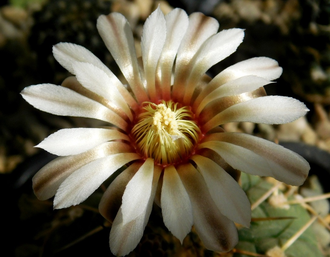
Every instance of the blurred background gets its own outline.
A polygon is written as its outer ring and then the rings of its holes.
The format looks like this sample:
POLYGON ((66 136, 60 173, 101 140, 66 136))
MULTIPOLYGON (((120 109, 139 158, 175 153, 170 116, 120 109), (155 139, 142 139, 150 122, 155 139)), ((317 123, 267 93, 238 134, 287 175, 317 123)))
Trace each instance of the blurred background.
MULTIPOLYGON (((20 95, 20 91, 27 86, 42 83, 59 84, 70 74, 56 62, 52 55, 52 46, 60 42, 70 42, 84 46, 95 54, 119 76, 119 70, 103 43, 96 29, 96 20, 99 15, 114 11, 123 13, 128 19, 138 42, 141 35, 143 23, 150 13, 159 5, 165 14, 173 8, 180 7, 190 13, 198 11, 215 18, 219 21, 221 30, 236 27, 245 28, 245 39, 236 52, 228 58, 210 69, 208 73, 213 76, 229 65, 248 58, 259 56, 266 56, 276 59, 285 71, 277 82, 265 87, 269 94, 292 96, 304 102, 310 110, 307 116, 289 124, 274 126, 269 125, 244 123, 227 125, 226 129, 233 131, 243 131, 280 143, 304 156, 312 165, 312 173, 319 177, 325 191, 329 193, 330 150, 330 1, 326 0, 176 0, 167 1, 134 0, 13 0, 0 2, 0 185, 1 212, 0 233, 2 234, 0 256, 66 256, 82 254, 93 256, 111 256, 108 246, 109 226, 97 212, 97 201, 101 194, 96 193, 85 205, 58 211, 52 211, 52 201, 40 202, 33 196, 31 179, 35 172, 55 157, 33 147, 47 136, 61 128, 91 126, 93 121, 77 118, 59 117, 38 111, 25 102, 20 95)), ((148 249, 156 249, 157 255, 149 256, 166 256, 166 249, 178 247, 169 237, 154 229, 151 224, 146 229, 150 232, 131 256, 147 256, 148 249)), ((178 256, 214 256, 211 252, 188 248, 189 252, 177 250, 178 256)), ((155 208, 155 218, 150 222, 161 223, 155 208)), ((198 245, 198 239, 191 235, 190 240, 198 245)), ((163 229, 163 225, 159 224, 157 229, 163 229)))

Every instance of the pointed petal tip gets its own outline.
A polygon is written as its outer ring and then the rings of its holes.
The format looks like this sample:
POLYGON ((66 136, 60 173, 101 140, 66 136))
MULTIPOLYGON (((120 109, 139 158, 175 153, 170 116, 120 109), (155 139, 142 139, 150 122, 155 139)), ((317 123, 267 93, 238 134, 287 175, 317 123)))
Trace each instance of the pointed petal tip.
POLYGON ((63 202, 58 202, 57 197, 56 199, 56 195, 53 202, 53 210, 57 210, 66 208, 76 205, 74 204, 70 204, 66 203, 66 204, 63 202))
POLYGON ((76 202, 71 203, 62 201, 63 202, 58 202, 56 201, 55 203, 55 200, 56 196, 54 199, 53 206, 53 210, 59 210, 61 209, 68 208, 70 207, 79 205, 81 203, 74 203, 76 202))
POLYGON ((31 86, 32 87, 37 85, 32 85, 25 87, 20 93, 20 94, 23 98, 25 100, 28 102, 27 98, 26 100, 27 95, 30 90, 31 86))
POLYGON ((59 43, 58 43, 52 46, 52 50, 53 54, 54 52, 58 51, 58 49, 62 44, 66 44, 61 42, 59 43))
POLYGON ((41 145, 42 142, 40 142, 40 143, 32 147, 36 148, 43 149, 43 147, 41 145))
POLYGON ((53 209, 55 210, 67 208, 80 204, 81 201, 77 201, 76 199, 69 199, 69 200, 62 196, 65 192, 64 193, 61 187, 64 184, 62 184, 57 191, 54 198, 53 203, 53 209))

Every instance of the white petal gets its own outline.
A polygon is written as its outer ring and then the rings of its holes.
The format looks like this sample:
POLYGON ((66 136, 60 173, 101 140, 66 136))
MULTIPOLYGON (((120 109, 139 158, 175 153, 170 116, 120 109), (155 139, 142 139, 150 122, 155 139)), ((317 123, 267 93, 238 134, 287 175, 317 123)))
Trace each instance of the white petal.
POLYGON ((198 105, 206 96, 219 87, 225 83, 234 80, 238 79, 245 76, 257 76, 265 79, 269 81, 276 79, 282 74, 282 68, 278 66, 278 62, 270 58, 264 57, 257 57, 242 61, 231 66, 227 68, 213 78, 207 86, 198 96, 195 101, 195 105, 198 105))
POLYGON ((182 242, 185 237, 191 230, 192 225, 193 221, 192 209, 189 197, 186 191, 174 166, 170 166, 165 169, 162 187, 161 197, 161 201, 162 215, 166 226, 172 234, 178 238, 182 242))
POLYGON ((176 100, 180 100, 184 93, 182 87, 185 84, 190 67, 189 63, 200 47, 208 38, 216 33, 219 27, 218 21, 213 18, 206 16, 201 13, 192 13, 189 17, 189 25, 182 40, 181 44, 179 48, 176 60, 175 67, 175 79, 173 87, 173 93, 176 99, 176 100))
POLYGON ((130 27, 125 17, 118 13, 112 13, 106 16, 101 14, 97 21, 97 28, 102 38, 122 72, 129 84, 137 99, 140 103, 149 100, 143 85, 140 74, 139 69, 135 48, 133 35, 130 27))
POLYGON ((154 162, 152 158, 148 158, 135 175, 130 181, 126 187, 123 197, 122 207, 123 219, 123 223, 125 224, 135 219, 142 214, 145 210, 151 196, 152 188, 152 184, 154 173, 154 162))
POLYGON ((282 73, 282 68, 278 66, 278 62, 273 59, 265 57, 257 57, 249 59, 237 63, 227 68, 217 75, 213 80, 215 80, 214 83, 218 83, 225 80, 226 81, 236 79, 243 76, 249 75, 253 75, 264 78, 268 80, 272 80, 276 79, 280 77, 282 73))
POLYGON ((121 206, 122 202, 122 197, 124 193, 126 187, 128 183, 141 166, 143 164, 137 161, 131 164, 113 180, 107 189, 104 193, 100 201, 99 206, 99 211, 101 215, 109 221, 113 222, 121 206))
POLYGON ((80 62, 85 62, 90 63, 100 68, 101 69, 108 70, 108 68, 92 53, 89 50, 82 46, 70 43, 59 43, 54 46, 53 47, 53 54, 55 58, 63 67, 67 69, 70 73, 75 74, 72 64, 77 61, 80 62))
POLYGON ((21 92, 22 95, 25 100, 36 108, 49 113, 59 115, 93 118, 109 122, 123 129, 127 128, 127 123, 122 118, 112 111, 104 106, 67 88, 50 84, 40 84, 27 87, 21 92))
POLYGON ((178 166, 178 172, 190 198, 193 210, 194 224, 196 230, 205 247, 210 250, 220 252, 226 252, 232 249, 238 243, 238 236, 236 228, 233 222, 226 217, 222 215, 212 199, 202 176, 190 163, 178 166))
POLYGON ((217 164, 208 158, 199 155, 195 155, 191 158, 197 165, 198 169, 204 178, 209 191, 213 200, 223 215, 237 223, 247 227, 249 226, 251 218, 250 203, 245 193, 235 180, 221 167, 217 164))
MULTIPOLYGON (((149 218, 150 214, 148 216, 146 213, 142 214, 135 219, 127 223, 123 223, 123 219, 122 208, 120 208, 114 221, 111 228, 110 235, 110 248, 112 253, 116 256, 124 256, 131 252, 137 245, 142 238, 146 223, 149 218)), ((152 204, 151 206, 152 201, 149 200, 148 206, 151 210, 152 204)))
POLYGON ((152 189, 146 208, 136 219, 126 223, 123 222, 123 211, 121 207, 112 225, 110 233, 110 248, 113 254, 117 256, 122 256, 126 255, 134 249, 137 245, 143 236, 143 232, 147 223, 151 212, 159 178, 161 171, 159 167, 155 167, 154 175, 152 183, 152 189))
POLYGON ((298 174, 288 171, 276 163, 275 163, 268 159, 263 158, 262 156, 251 151, 243 147, 224 142, 208 142, 200 146, 211 149, 218 153, 226 162, 234 168, 246 173, 254 175, 274 177, 276 179, 292 185, 300 185, 304 181, 306 177, 302 173, 298 174))
POLYGON ((93 128, 71 128, 69 129, 63 129, 50 135, 39 144, 36 146, 45 150, 51 153, 59 156, 63 156, 79 154, 97 146, 103 143, 108 141, 121 139, 122 140, 129 140, 129 138, 124 134, 116 130, 111 129, 93 128))
POLYGON ((124 165, 129 162, 140 158, 138 154, 132 153, 119 153, 101 158, 89 163, 77 170, 68 177, 61 185, 56 193, 54 200, 54 208, 57 209, 69 207, 73 205, 76 205, 87 199, 102 183, 116 171, 124 165))
POLYGON ((272 82, 268 80, 261 77, 256 76, 252 75, 248 75, 228 82, 223 85, 216 90, 211 94, 216 93, 220 96, 223 97, 225 96, 236 95, 247 92, 250 92, 259 88, 267 84, 271 83, 272 82))
POLYGON ((205 124, 217 115, 233 105, 236 105, 242 102, 245 102, 255 98, 266 96, 266 93, 265 88, 261 87, 251 92, 248 92, 237 95, 223 97, 215 99, 210 103, 206 105, 202 111, 198 116, 198 118, 200 122, 200 124, 205 124))
POLYGON ((132 122, 133 118, 132 113, 129 108, 123 97, 119 92, 115 86, 113 85, 112 81, 108 75, 102 70, 92 64, 88 63, 76 62, 72 65, 74 70, 78 81, 86 88, 105 98, 106 99, 117 106, 117 108, 122 109, 132 122))
POLYGON ((219 25, 218 21, 213 18, 206 16, 201 13, 192 13, 189 17, 189 25, 178 51, 177 62, 179 66, 184 63, 185 64, 189 63, 189 62, 193 57, 200 47, 209 37, 213 35, 218 31, 219 25))
MULTIPOLYGON (((215 151, 217 151, 232 167, 251 174, 263 176, 270 176, 291 185, 301 185, 307 177, 310 167, 307 161, 297 154, 281 146, 267 140, 241 133, 217 133, 206 137, 206 140, 212 140, 206 144, 210 143, 215 151), (222 141, 222 143, 213 143, 216 141, 222 141), (223 147, 222 144, 226 144, 223 147)), ((200 145, 203 147, 204 143, 200 145)))
POLYGON ((230 165, 235 169, 254 175, 265 176, 272 176, 271 168, 268 164, 260 155, 256 154, 245 148, 225 142, 210 141, 210 142, 201 143, 200 148, 208 148, 215 151, 217 153, 230 165))
POLYGON ((127 103, 134 109, 137 108, 137 103, 131 95, 119 80, 109 69, 105 64, 100 61, 97 57, 84 47, 75 44, 69 43, 57 43, 53 48, 53 52, 54 56, 59 63, 69 71, 73 74, 76 74, 73 68, 73 64, 76 62, 81 62, 88 63, 92 64, 100 69, 106 73, 111 80, 111 85, 114 85, 124 98, 127 103))
POLYGON ((104 157, 110 154, 128 152, 132 149, 126 144, 119 142, 108 142, 110 143, 105 143, 81 154, 64 157, 60 157, 50 162, 37 172, 33 178, 33 189, 36 196, 41 200, 45 200, 50 198, 54 196, 59 187, 64 180, 75 171, 90 162, 96 159, 104 157))
POLYGON ((179 47, 186 30, 189 24, 189 20, 186 12, 181 9, 176 8, 169 13, 165 16, 166 24, 166 39, 164 47, 159 60, 157 74, 160 81, 158 82, 161 87, 162 92, 164 100, 170 100, 170 94, 172 82, 173 65, 179 47))
POLYGON ((228 96, 238 95, 246 92, 250 92, 259 88, 267 84, 271 83, 270 81, 263 78, 252 75, 248 75, 228 82, 223 85, 219 86, 216 90, 212 91, 212 93, 208 94, 199 105, 196 114, 199 115, 200 113, 206 105, 215 99, 223 97, 228 96))
POLYGON ((145 23, 143 28, 143 32, 141 40, 141 46, 143 65, 149 96, 153 101, 157 100, 155 84, 156 72, 157 65, 165 42, 166 36, 166 24, 164 16, 162 12, 159 7, 148 17, 145 23))
POLYGON ((203 44, 192 60, 192 66, 189 77, 186 82, 186 89, 184 97, 184 103, 189 104, 193 93, 200 79, 205 72, 214 65, 227 57, 233 53, 241 43, 244 37, 244 30, 240 29, 230 29, 228 30, 224 30, 211 37, 207 40, 203 44))
POLYGON ((203 126, 204 131, 208 131, 216 126, 230 122, 240 122, 244 121, 251 122, 267 124, 281 124, 291 122, 305 115, 309 111, 305 105, 305 104, 293 98, 280 96, 266 96, 252 99, 248 101, 239 103, 231 106, 215 116, 208 122, 203 126))

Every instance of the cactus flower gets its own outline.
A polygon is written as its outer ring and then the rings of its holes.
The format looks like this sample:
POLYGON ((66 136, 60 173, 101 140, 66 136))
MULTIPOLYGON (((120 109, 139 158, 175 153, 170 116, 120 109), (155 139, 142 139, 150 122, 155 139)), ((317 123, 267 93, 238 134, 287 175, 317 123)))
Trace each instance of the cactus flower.
POLYGON ((137 57, 132 31, 125 17, 118 13, 100 16, 97 22, 97 29, 125 78, 125 82, 120 81, 96 56, 82 46, 69 43, 59 43, 52 48, 56 60, 73 75, 63 81, 62 85, 46 84, 31 85, 22 91, 23 98, 37 109, 57 115, 91 118, 103 121, 109 125, 100 127, 60 129, 36 146, 59 156, 40 170, 33 178, 33 186, 36 196, 43 201, 54 196, 54 208, 59 209, 79 204, 90 196, 104 182, 116 172, 116 177, 105 192, 99 204, 100 213, 107 219, 113 221, 110 234, 110 248, 114 255, 126 255, 136 247, 142 236, 154 202, 161 207, 164 223, 171 233, 182 242, 193 226, 207 249, 222 252, 231 250, 238 242, 236 223, 248 227, 251 219, 250 202, 237 182, 239 172, 271 177, 292 185, 301 185, 308 174, 309 165, 302 157, 272 142, 243 133, 226 132, 221 126, 226 123, 247 121, 256 123, 279 124, 290 122, 306 114, 308 110, 304 104, 294 98, 279 96, 267 96, 263 87, 281 76, 282 69, 275 60, 265 57, 251 58, 228 67, 212 78, 205 74, 210 68, 236 51, 244 36, 244 30, 236 28, 219 31, 219 24, 215 19, 196 12, 188 16, 182 9, 175 9, 166 15, 158 8, 149 17, 144 24, 141 42, 141 57, 137 57))

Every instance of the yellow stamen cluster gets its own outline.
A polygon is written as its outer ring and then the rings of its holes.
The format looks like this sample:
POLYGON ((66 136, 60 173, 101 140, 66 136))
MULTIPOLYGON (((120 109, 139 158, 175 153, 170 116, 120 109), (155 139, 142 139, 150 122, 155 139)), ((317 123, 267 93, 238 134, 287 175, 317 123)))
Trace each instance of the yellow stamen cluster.
POLYGON ((192 112, 187 107, 177 108, 178 104, 171 101, 166 102, 164 101, 158 105, 147 101, 143 112, 138 116, 138 121, 132 130, 132 135, 140 152, 148 158, 151 157, 159 164, 166 165, 175 163, 187 157, 193 150, 194 146, 198 141, 200 131, 196 123, 192 119, 192 112))

